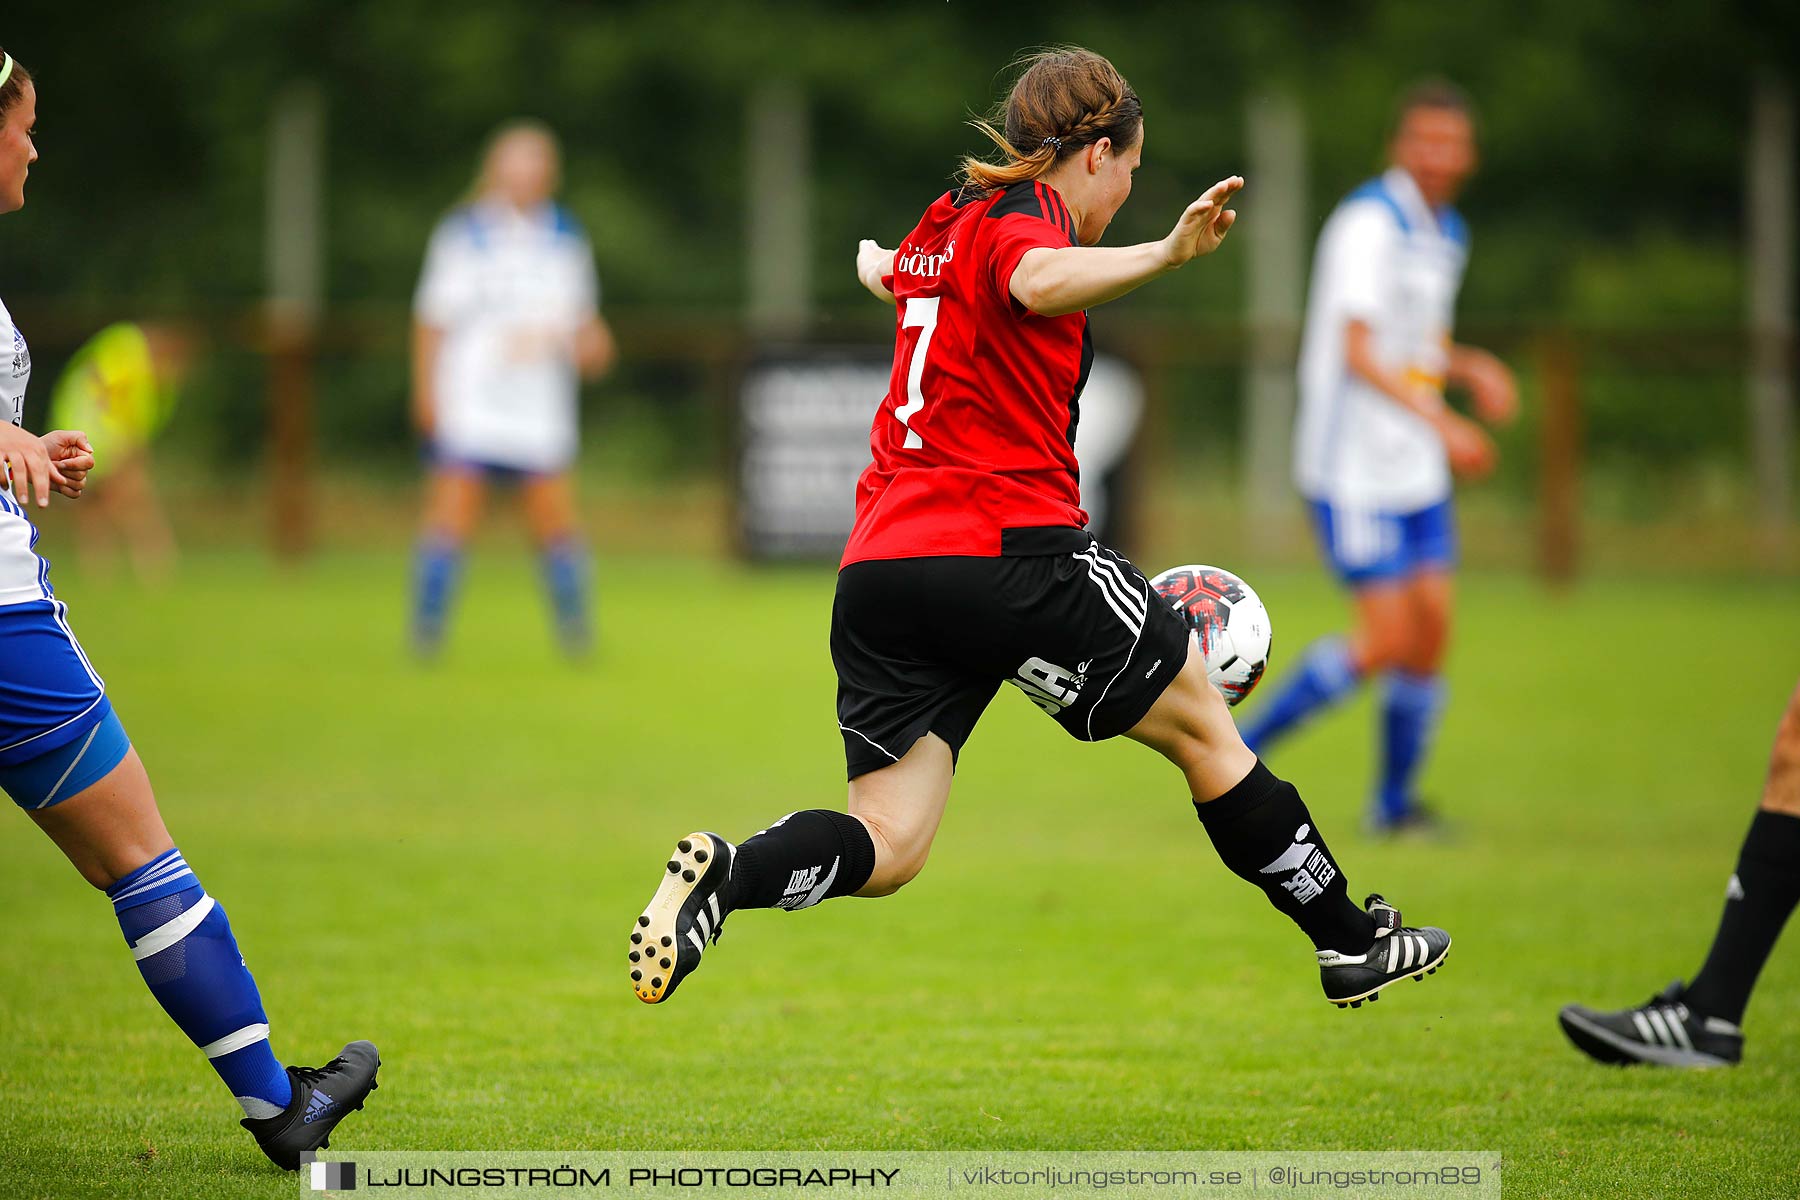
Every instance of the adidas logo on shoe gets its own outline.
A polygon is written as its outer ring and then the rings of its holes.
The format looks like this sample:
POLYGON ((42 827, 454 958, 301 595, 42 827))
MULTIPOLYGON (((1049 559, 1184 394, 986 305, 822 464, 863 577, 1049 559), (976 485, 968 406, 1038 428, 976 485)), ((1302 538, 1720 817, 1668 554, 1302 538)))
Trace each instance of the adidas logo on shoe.
POLYGON ((309 1124, 332 1113, 339 1107, 338 1102, 328 1095, 321 1091, 315 1091, 309 1100, 308 1106, 303 1118, 303 1123, 309 1124))

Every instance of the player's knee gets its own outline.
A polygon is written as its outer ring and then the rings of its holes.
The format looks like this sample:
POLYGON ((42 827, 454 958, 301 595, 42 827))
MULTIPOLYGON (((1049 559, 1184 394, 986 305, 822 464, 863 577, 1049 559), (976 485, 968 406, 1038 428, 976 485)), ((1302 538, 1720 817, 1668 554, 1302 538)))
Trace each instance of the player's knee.
POLYGON ((1398 623, 1376 622, 1360 630, 1352 651, 1357 666, 1362 674, 1374 674, 1402 665, 1412 651, 1408 630, 1398 623))
POLYGON ((876 866, 867 884, 855 894, 862 897, 882 897, 894 894, 917 877, 922 870, 928 857, 928 850, 883 859, 878 853, 876 866))
POLYGON ((1191 662, 1171 685, 1171 690, 1178 689, 1177 700, 1152 746, 1188 775, 1204 766, 1221 747, 1239 741, 1226 701, 1207 679, 1203 667, 1191 662))
POLYGON ((904 822, 890 822, 862 812, 859 817, 869 830, 875 851, 875 865, 868 881, 856 894, 865 897, 891 895, 910 882, 921 872, 929 855, 931 836, 930 830, 910 827, 904 822))

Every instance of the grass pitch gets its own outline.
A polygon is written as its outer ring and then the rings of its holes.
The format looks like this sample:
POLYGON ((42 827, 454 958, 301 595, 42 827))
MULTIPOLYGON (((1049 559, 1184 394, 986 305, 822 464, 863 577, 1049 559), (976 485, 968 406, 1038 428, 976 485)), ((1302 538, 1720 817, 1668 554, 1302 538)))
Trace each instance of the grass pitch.
MULTIPOLYGON (((1078 745, 1007 688, 967 748, 945 825, 926 874, 892 900, 835 902, 804 914, 744 913, 667 1008, 639 1005, 625 981, 624 937, 674 839, 696 827, 741 837, 791 809, 843 803, 826 636, 831 574, 645 558, 602 562, 603 648, 583 669, 557 662, 525 558, 496 551, 475 561, 447 660, 420 670, 400 653, 405 564, 392 556, 340 556, 288 574, 247 556, 201 556, 169 590, 109 586, 58 569, 61 593, 147 764, 179 846, 229 914, 269 1009, 279 1056, 314 1063, 354 1036, 382 1047, 383 1087, 332 1148, 1231 1149, 1500 1149, 1508 1197, 1800 1195, 1800 950, 1779 946, 1748 1016, 1748 1062, 1734 1071, 1685 1075, 1597 1068, 1565 1045, 1553 1019, 1561 1003, 1632 1004, 1700 963, 1760 784, 1774 722, 1800 670, 1795 585, 1620 577, 1557 598, 1512 576, 1465 576, 1449 715, 1425 784, 1466 835, 1452 847, 1370 843, 1357 832, 1375 751, 1367 699, 1323 719, 1272 759, 1302 790, 1359 892, 1376 889, 1457 937, 1447 970, 1355 1012, 1324 1004, 1305 940, 1215 859, 1174 771, 1134 744, 1078 745)), ((0 844, 0 1195, 291 1196, 237 1124, 231 1098, 142 987, 108 910, 21 816, 0 844)), ((1341 621, 1342 602, 1317 573, 1246 570, 1275 614, 1277 680, 1302 643, 1341 621)))

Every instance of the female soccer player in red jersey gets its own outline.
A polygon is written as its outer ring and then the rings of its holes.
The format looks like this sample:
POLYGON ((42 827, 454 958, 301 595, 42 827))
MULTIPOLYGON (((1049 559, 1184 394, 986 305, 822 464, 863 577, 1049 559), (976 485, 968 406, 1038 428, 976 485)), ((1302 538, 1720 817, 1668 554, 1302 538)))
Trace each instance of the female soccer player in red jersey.
MULTIPOLYGON (((34 552, 39 536, 24 507, 33 497, 44 508, 52 491, 77 499, 95 462, 91 446, 83 433, 59 430, 38 438, 23 429, 23 407, 32 364, 26 339, 0 303, 0 788, 32 818, 89 883, 105 892, 139 971, 156 1000, 207 1059, 245 1112, 242 1123, 274 1163, 293 1171, 303 1153, 321 1148, 337 1125, 376 1089, 377 1047, 356 1040, 322 1068, 283 1066, 270 1049, 270 1021, 222 906, 205 890, 167 831, 144 767, 49 582, 49 563, 34 552)), ((35 161, 36 88, 26 69, 0 50, 0 215, 23 208, 28 171, 35 161)), ((28 961, 9 963, 9 970, 32 970, 28 961)))
POLYGON ((1104 57, 1072 47, 1032 55, 1005 103, 1001 128, 977 123, 1005 155, 1003 162, 964 161, 961 188, 938 199, 893 252, 864 241, 857 274, 874 295, 897 308, 894 367, 870 437, 873 460, 858 483, 855 522, 839 572, 831 635, 849 783, 848 813, 819 809, 792 813, 736 846, 704 831, 680 840, 655 895, 630 932, 630 974, 639 999, 660 1003, 694 970, 725 917, 741 908, 801 909, 838 895, 888 896, 921 870, 948 800, 957 754, 1002 681, 1015 684, 1073 735, 1087 741, 1126 735, 1160 752, 1183 772, 1203 824, 1225 866, 1259 888, 1313 940, 1327 999, 1356 1006, 1396 980, 1436 970, 1451 942, 1441 928, 1402 928, 1398 911, 1374 895, 1359 908, 1303 801, 1246 749, 1186 627, 1132 564, 1086 532, 1073 444, 1092 349, 1085 312, 1218 248, 1236 218, 1227 204, 1244 181, 1226 178, 1190 204, 1163 240, 1113 249, 1095 246, 1127 196, 1145 144, 1140 100, 1104 57))

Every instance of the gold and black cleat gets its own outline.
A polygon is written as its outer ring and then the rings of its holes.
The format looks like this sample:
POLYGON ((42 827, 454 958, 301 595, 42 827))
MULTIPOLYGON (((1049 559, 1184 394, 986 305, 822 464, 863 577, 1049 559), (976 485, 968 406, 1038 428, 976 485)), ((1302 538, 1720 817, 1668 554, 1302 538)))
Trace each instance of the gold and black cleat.
POLYGON ((721 899, 736 849, 719 835, 698 831, 680 840, 665 866, 664 875, 647 908, 637 917, 629 937, 628 961, 633 989, 640 1000, 653 1004, 663 1002, 698 965, 708 942, 716 942, 728 910, 721 899))

